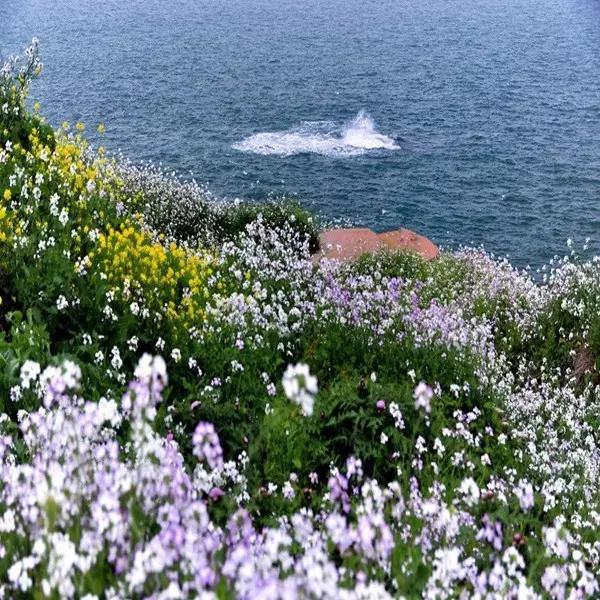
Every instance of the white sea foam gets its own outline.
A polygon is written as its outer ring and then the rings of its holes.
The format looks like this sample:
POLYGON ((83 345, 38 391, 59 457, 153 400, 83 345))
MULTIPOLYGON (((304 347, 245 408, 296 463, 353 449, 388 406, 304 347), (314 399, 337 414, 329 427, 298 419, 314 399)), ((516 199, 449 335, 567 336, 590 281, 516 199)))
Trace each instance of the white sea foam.
POLYGON ((356 156, 375 149, 394 150, 400 149, 394 139, 378 132, 372 118, 365 111, 360 111, 354 119, 340 127, 328 121, 317 121, 303 122, 300 126, 285 131, 257 133, 233 145, 233 149, 264 155, 289 156, 302 153, 313 153, 328 156, 356 156))

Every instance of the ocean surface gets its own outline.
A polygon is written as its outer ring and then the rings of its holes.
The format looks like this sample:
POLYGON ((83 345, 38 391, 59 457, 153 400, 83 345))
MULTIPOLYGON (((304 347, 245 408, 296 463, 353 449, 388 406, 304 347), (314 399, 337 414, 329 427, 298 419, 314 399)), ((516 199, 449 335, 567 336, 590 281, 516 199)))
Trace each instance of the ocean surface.
POLYGON ((101 0, 0 0, 0 54, 15 53, 35 35, 40 40, 45 72, 32 91, 53 124, 83 120, 92 132, 100 121, 107 126, 103 144, 136 160, 152 160, 206 183, 215 195, 230 197, 262 198, 270 194, 290 194, 329 218, 346 219, 382 230, 403 226, 417 230, 443 245, 482 244, 495 254, 510 255, 516 264, 537 266, 566 251, 567 237, 580 246, 589 236, 592 251, 600 253, 600 0, 101 0))

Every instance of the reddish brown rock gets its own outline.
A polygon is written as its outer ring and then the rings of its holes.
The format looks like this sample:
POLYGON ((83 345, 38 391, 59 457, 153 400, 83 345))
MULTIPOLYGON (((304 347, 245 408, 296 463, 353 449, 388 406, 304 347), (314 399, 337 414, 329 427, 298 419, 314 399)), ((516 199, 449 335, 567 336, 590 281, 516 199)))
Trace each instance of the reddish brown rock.
POLYGON ((428 239, 409 230, 405 229, 378 234, 367 228, 351 228, 347 229, 335 229, 323 231, 319 237, 320 251, 313 257, 316 263, 322 258, 346 261, 352 260, 367 252, 375 252, 384 249, 415 252, 427 260, 431 260, 437 257, 439 253, 438 247, 428 239))
POLYGON ((387 232, 378 235, 379 240, 386 246, 391 249, 416 252, 427 260, 431 260, 437 257, 439 253, 438 247, 427 238, 407 229, 402 229, 394 231, 387 232))
POLYGON ((327 230, 321 233, 319 237, 322 258, 335 259, 345 261, 354 259, 367 252, 374 252, 378 250, 382 247, 382 243, 376 233, 369 229, 365 228, 351 228, 349 229, 339 229, 327 230))

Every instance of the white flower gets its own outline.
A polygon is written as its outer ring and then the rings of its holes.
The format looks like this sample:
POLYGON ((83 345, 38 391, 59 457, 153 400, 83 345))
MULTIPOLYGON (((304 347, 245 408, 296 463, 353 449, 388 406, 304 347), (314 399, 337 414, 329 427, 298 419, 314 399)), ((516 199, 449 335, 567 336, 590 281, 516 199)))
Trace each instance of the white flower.
POLYGON ((563 559, 567 558, 569 554, 569 544, 572 540, 571 536, 567 529, 563 526, 565 518, 557 517, 554 522, 554 526, 543 528, 544 543, 549 555, 553 554, 563 559))
POLYGON ((434 395, 431 387, 424 382, 422 380, 414 389, 413 395, 415 402, 415 408, 422 409, 427 413, 431 413, 431 399, 434 395))
POLYGON ((37 379, 41 372, 40 364, 34 361, 28 360, 22 365, 20 372, 20 379, 21 385, 23 389, 29 389, 32 381, 37 379))
POLYGON ((519 571, 522 571, 525 567, 525 563, 523 558, 516 548, 512 547, 508 547, 505 551, 503 555, 502 562, 506 565, 506 569, 510 577, 514 577, 518 575, 519 571))
POLYGON ((469 506, 473 506, 477 504, 479 500, 480 496, 480 491, 477 483, 470 477, 463 480, 460 486, 459 491, 463 496, 466 504, 469 506))
POLYGON ((119 412, 117 403, 113 400, 108 400, 102 396, 98 403, 98 413, 100 417, 103 422, 107 421, 115 427, 119 425, 121 421, 121 417, 119 412))
POLYGON ((58 219, 59 217, 59 221, 64 227, 68 221, 69 217, 68 216, 68 211, 64 208, 63 208, 60 213, 58 219))
POLYGON ((69 306, 68 302, 65 296, 61 295, 57 298, 56 304, 58 311, 62 311, 69 306))
POLYGON ((552 597, 559 597, 564 596, 564 587, 568 581, 568 576, 565 569, 556 565, 550 565, 545 570, 541 579, 541 584, 546 591, 552 593, 552 597))
POLYGON ((114 346, 111 351, 111 365, 113 369, 118 370, 122 367, 123 363, 123 362, 120 356, 120 352, 118 348, 114 346))
POLYGON ((15 512, 11 509, 7 509, 1 517, 0 515, 0 532, 6 533, 15 531, 16 527, 15 518, 15 512))
POLYGON ((295 497, 295 493, 293 488, 290 482, 286 481, 282 489, 282 494, 284 498, 289 500, 294 498, 295 497))
POLYGON ((283 377, 282 383, 286 396, 301 407, 305 415, 309 416, 313 413, 314 397, 318 390, 317 378, 310 374, 308 365, 303 363, 299 363, 295 365, 288 365, 283 377))
POLYGON ((59 210, 58 205, 59 197, 56 193, 51 196, 49 200, 50 210, 50 214, 54 216, 58 216, 59 214, 59 210))
POLYGON ((44 555, 46 551, 46 545, 45 543, 42 539, 38 538, 35 542, 32 549, 32 554, 36 556, 40 557, 44 555))
POLYGON ((156 376, 166 384, 168 380, 165 360, 160 356, 156 356, 154 357, 147 353, 145 353, 141 358, 134 372, 134 376, 140 381, 147 383, 151 381, 153 376, 156 376))

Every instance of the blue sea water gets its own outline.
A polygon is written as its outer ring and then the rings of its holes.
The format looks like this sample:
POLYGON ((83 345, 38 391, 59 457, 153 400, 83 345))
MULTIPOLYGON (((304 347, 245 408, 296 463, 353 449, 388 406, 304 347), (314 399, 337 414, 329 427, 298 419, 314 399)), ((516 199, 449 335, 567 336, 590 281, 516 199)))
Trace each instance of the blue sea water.
POLYGON ((138 160, 151 159, 186 174, 191 171, 218 196, 260 198, 271 193, 297 195, 303 202, 330 217, 350 219, 381 230, 404 226, 420 231, 441 244, 479 243, 497 254, 509 254, 518 265, 538 265, 565 251, 566 238, 591 239, 592 250, 600 252, 600 0, 168 0, 0 0, 0 53, 14 53, 34 35, 40 39, 46 72, 32 90, 55 125, 65 120, 106 124, 105 145, 138 160))

